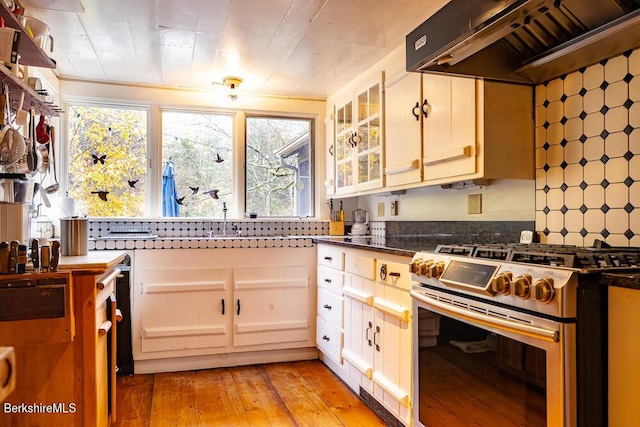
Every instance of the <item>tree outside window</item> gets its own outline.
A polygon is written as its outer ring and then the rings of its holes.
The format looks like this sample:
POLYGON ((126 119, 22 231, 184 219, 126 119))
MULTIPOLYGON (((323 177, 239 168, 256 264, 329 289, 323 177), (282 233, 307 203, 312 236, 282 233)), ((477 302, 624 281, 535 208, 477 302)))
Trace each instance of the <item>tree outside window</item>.
POLYGON ((75 198, 78 213, 85 215, 99 217, 144 217, 146 213, 147 183, 147 110, 137 109, 69 104, 69 162, 68 195, 75 198))
POLYGON ((280 118, 251 116, 246 119, 246 190, 245 194, 247 211, 256 213, 260 216, 290 216, 305 217, 313 215, 313 175, 312 170, 313 120, 297 118, 280 118))

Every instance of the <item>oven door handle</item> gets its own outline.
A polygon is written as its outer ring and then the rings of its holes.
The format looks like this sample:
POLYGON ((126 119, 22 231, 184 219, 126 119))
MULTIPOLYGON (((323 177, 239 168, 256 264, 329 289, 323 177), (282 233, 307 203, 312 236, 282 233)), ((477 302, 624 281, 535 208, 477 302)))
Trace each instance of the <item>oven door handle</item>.
POLYGON ((500 330, 507 331, 551 342, 559 342, 559 331, 556 331, 524 324, 509 320, 487 315, 473 311, 464 309, 441 302, 412 290, 410 293, 413 298, 437 310, 438 312, 479 324, 496 328, 500 330))

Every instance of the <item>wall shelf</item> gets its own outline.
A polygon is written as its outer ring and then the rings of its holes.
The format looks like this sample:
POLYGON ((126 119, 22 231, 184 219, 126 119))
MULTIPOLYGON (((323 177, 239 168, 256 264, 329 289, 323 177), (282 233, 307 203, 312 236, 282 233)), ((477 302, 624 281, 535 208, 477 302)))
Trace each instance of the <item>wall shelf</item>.
POLYGON ((44 51, 36 43, 32 37, 28 35, 14 14, 2 3, 0 3, 0 17, 5 18, 5 26, 11 28, 18 30, 22 33, 20 40, 20 58, 19 63, 23 65, 55 69, 56 68, 56 64, 54 60, 48 57, 44 51))

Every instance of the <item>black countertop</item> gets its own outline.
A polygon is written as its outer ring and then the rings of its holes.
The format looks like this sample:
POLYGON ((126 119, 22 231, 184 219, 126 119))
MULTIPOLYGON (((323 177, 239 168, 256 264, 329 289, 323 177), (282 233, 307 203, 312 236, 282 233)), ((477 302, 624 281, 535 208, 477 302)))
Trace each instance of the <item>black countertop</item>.
POLYGON ((608 286, 614 286, 640 290, 640 274, 636 273, 605 273, 601 275, 600 282, 601 283, 608 286))
POLYGON ((335 237, 328 236, 324 237, 319 237, 312 239, 316 243, 326 244, 349 247, 357 249, 367 250, 401 256, 412 257, 417 251, 432 250, 435 248, 416 247, 416 243, 409 240, 405 241, 401 239, 386 239, 382 237, 363 236, 343 237, 335 237))

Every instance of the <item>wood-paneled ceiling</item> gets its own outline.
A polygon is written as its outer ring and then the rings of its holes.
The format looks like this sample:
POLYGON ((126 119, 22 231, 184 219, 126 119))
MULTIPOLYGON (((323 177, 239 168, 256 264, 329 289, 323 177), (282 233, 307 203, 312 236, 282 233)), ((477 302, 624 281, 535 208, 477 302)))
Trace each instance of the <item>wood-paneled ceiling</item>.
POLYGON ((61 79, 82 80, 203 89, 211 89, 212 81, 221 81, 224 76, 235 75, 245 79, 240 89, 244 92, 308 98, 325 98, 403 43, 407 34, 445 4, 446 0, 101 0, 22 0, 27 14, 42 20, 50 26, 55 48, 50 55, 57 63, 56 72, 61 79), (79 3, 84 11, 76 13, 79 3))

